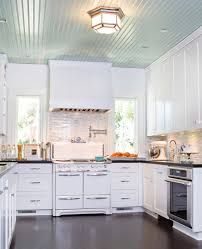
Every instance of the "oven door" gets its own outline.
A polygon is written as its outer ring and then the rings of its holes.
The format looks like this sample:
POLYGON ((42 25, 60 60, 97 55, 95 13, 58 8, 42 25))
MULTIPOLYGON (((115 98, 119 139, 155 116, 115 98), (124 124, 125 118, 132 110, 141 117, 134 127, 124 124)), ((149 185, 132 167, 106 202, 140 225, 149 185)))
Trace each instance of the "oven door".
POLYGON ((192 227, 192 182, 190 181, 169 178, 165 181, 168 183, 168 199, 167 203, 168 209, 168 214, 169 218, 180 223, 189 227, 192 227))

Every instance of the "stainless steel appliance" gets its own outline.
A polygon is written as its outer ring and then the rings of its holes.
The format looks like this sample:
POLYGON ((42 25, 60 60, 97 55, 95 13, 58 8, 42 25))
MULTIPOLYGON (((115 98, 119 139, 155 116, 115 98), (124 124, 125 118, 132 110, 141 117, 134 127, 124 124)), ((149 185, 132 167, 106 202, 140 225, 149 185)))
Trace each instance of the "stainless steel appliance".
POLYGON ((168 184, 168 195, 167 206, 168 214, 169 218, 182 224, 189 227, 192 227, 192 173, 192 168, 184 167, 169 167, 168 170, 168 176, 166 180, 168 184))

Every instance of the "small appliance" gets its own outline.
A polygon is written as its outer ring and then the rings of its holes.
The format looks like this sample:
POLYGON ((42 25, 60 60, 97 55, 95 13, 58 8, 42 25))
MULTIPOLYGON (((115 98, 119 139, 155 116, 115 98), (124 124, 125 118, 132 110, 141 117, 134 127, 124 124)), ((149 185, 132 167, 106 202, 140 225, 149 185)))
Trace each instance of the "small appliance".
POLYGON ((166 151, 167 142, 165 141, 155 141, 150 144, 149 155, 152 160, 163 160, 161 161, 167 160, 166 151))

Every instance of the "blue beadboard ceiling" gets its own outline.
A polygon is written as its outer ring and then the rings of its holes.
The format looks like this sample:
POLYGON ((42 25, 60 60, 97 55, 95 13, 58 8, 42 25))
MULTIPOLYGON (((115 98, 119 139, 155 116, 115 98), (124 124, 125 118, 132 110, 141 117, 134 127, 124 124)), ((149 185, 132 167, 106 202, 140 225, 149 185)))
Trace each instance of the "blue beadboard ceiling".
POLYGON ((7 24, 0 23, 0 52, 8 55, 10 62, 19 63, 47 63, 47 59, 75 60, 86 61, 103 61, 112 62, 113 66, 126 67, 137 67, 144 68, 150 64, 202 25, 202 0, 0 0, 0 18, 7 18, 7 24), (90 19, 86 11, 101 5, 115 7, 120 6, 126 15, 123 21, 123 27, 120 32, 110 35, 103 35, 95 33, 90 27, 90 19), (161 29, 167 29, 169 32, 160 32, 161 29))

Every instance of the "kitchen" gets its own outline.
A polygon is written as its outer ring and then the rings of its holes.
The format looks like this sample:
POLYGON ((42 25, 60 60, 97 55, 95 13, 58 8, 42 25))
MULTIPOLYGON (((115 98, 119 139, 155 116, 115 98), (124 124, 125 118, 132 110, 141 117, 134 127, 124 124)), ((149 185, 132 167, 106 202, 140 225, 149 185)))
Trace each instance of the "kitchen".
POLYGON ((202 4, 199 0, 189 1, 90 1, 55 1, 31 0, 14 1, 1 1, 0 24, 1 39, 0 44, 0 228, 0 249, 47 248, 177 248, 199 248, 202 237, 202 202, 201 198, 202 166, 202 38, 201 18, 202 4))

